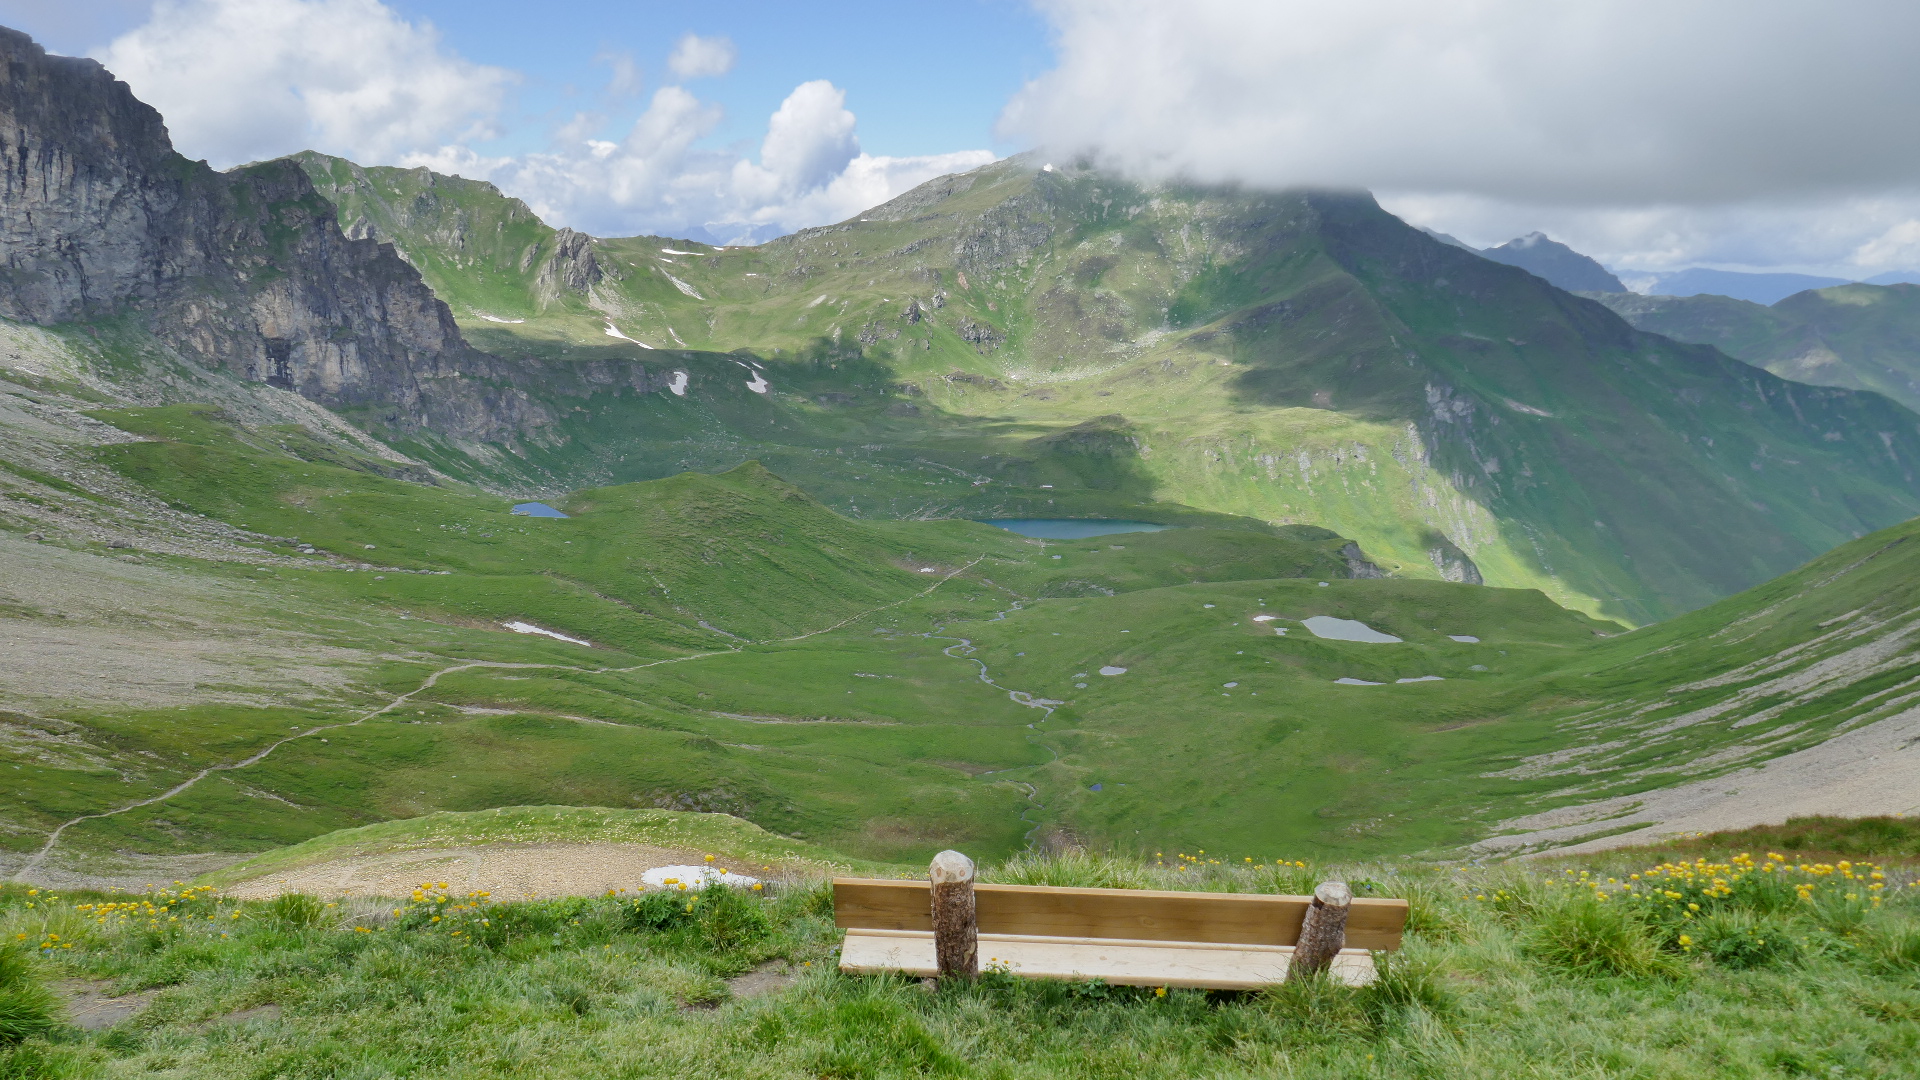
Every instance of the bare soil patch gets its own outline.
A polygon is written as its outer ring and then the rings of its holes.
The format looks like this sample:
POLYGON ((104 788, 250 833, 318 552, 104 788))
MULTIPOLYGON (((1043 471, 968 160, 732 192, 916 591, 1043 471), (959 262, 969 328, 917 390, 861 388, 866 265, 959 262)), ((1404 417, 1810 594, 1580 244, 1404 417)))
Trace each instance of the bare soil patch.
MULTIPOLYGON (((293 892, 335 897, 399 897, 428 882, 445 882, 454 893, 485 891, 497 901, 599 895, 616 890, 639 891, 645 871, 664 866, 703 863, 702 853, 637 844, 534 843, 483 845, 350 856, 272 874, 226 888, 226 895, 244 899, 260 899, 293 892)), ((761 877, 767 868, 741 864, 726 869, 761 877)))
POLYGON ((1493 855, 1549 849, 1552 854, 1573 854, 1654 843, 1680 834, 1707 833, 1785 823, 1789 818, 1817 816, 1858 817, 1920 814, 1920 707, 1837 736, 1819 745, 1711 779, 1549 811, 1503 822, 1503 828, 1517 831, 1480 841, 1475 850, 1493 855))
POLYGON ((58 984, 58 989, 68 997, 67 1014, 70 1023, 83 1030, 96 1031, 111 1028, 128 1019, 148 1005, 157 994, 158 990, 147 990, 118 996, 111 992, 112 983, 83 980, 71 980, 58 984))

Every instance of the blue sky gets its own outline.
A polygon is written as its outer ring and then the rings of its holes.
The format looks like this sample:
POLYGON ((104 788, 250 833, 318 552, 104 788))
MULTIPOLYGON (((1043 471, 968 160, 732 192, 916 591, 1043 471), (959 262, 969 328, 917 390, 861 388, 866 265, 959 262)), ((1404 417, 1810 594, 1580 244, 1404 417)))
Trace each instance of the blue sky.
MULTIPOLYGON (((649 89, 657 85, 674 42, 685 33, 728 37, 739 48, 736 69, 702 87, 703 95, 726 107, 727 119, 710 137, 712 144, 758 145, 768 116, 797 84, 822 77, 847 90, 847 106, 858 115, 861 144, 874 153, 899 156, 937 154, 965 147, 994 148, 1003 154, 1019 147, 994 139, 993 125, 1003 105, 1020 86, 1052 65, 1045 22, 1023 0, 945 0, 939 3, 824 0, 803 4, 742 0, 687 2, 468 0, 388 0, 386 5, 411 20, 431 22, 449 47, 471 60, 520 72, 525 77, 515 98, 517 117, 498 149, 521 148, 539 141, 547 121, 596 104, 596 97, 612 72, 604 57, 621 52, 632 57, 649 89)), ((26 31, 56 52, 84 56, 148 21, 152 0, 0 0, 0 23, 26 31)))
POLYGON ((537 34, 502 33, 500 27, 526 23, 527 4, 504 0, 390 0, 390 7, 436 24, 449 44, 470 59, 526 72, 520 106, 530 114, 570 112, 604 84, 610 69, 594 58, 613 51, 629 52, 652 88, 676 39, 685 33, 729 37, 739 49, 735 70, 703 86, 702 93, 726 107, 727 119, 712 137, 715 142, 758 146, 769 115, 797 84, 825 78, 847 91, 847 105, 858 117, 861 146, 874 154, 934 155, 965 147, 1016 149, 993 139, 993 124, 1006 101, 1022 84, 1051 66, 1044 25, 1028 6, 1015 0, 946 0, 940 3, 892 3, 858 0, 798 4, 740 0, 709 0, 703 3, 617 3, 604 1, 540 4, 537 34))
POLYGON ((1910 43, 1920 39, 1920 6, 1909 0, 1852 0, 1841 9, 1794 0, 1608 0, 1604 3, 1269 0, 946 0, 942 3, 546 0, 0 0, 0 22, 30 32, 57 52, 98 57, 163 113, 180 151, 221 167, 313 148, 368 164, 419 166, 490 180, 552 221, 608 236, 649 232, 747 242, 848 217, 926 180, 1034 146, 1058 156, 1085 154, 1136 179, 1368 188, 1399 216, 1486 247, 1538 229, 1625 272, 1658 272, 1693 265, 1862 277, 1920 267, 1920 141, 1911 137, 1920 88, 1910 43))

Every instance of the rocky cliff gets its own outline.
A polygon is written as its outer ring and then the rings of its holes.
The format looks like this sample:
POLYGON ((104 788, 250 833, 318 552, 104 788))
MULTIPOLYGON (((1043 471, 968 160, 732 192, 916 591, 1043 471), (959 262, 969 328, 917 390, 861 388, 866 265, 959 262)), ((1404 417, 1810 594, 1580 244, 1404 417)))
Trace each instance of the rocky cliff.
MULTIPOLYGON (((297 162, 282 160, 219 172, 174 153, 161 116, 93 60, 50 55, 24 34, 0 27, 0 317, 45 325, 127 316, 190 358, 250 380, 290 390, 398 435, 425 428, 455 440, 500 441, 542 426, 545 409, 519 390, 539 374, 474 349, 463 339, 448 308, 391 246, 369 237, 350 238, 297 162)), ((650 391, 664 386, 669 374, 621 364, 622 370, 593 373, 589 381, 650 391)), ((591 253, 568 263, 576 276, 591 268, 591 253)))

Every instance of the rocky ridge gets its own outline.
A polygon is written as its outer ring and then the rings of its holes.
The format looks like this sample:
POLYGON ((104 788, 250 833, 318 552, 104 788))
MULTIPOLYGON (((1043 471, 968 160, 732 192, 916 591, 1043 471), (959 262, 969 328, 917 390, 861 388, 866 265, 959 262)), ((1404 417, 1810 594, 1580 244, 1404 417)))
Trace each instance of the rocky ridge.
MULTIPOLYGON (((541 373, 473 348, 418 271, 366 228, 349 237, 297 161, 280 160, 219 172, 174 153, 161 116, 93 60, 51 55, 24 34, 0 27, 0 153, 10 165, 0 172, 0 317, 45 326, 130 317, 184 357, 248 382, 288 390, 352 417, 363 426, 401 437, 424 431, 458 442, 509 442, 551 423, 555 407, 534 402, 525 387, 551 384, 541 373)), ((615 364, 621 369, 572 372, 557 379, 560 390, 619 387, 645 393, 665 389, 672 372, 615 364)), ((578 288, 599 278, 586 237, 571 235, 580 242, 547 263, 560 287, 578 288)))

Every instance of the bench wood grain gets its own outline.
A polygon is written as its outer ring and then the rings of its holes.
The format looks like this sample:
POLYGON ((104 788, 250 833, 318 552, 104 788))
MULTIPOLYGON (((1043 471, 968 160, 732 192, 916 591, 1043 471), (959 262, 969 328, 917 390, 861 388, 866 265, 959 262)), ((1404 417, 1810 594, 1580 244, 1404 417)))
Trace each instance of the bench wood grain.
MULTIPOLYGON (((1287 946, 1247 945, 980 933, 978 940, 982 970, 999 970, 1030 978, 1074 980, 1097 978, 1114 985, 1185 987, 1230 990, 1252 990, 1284 982, 1293 950, 1287 946)), ((849 929, 842 947, 840 970, 852 974, 898 973, 932 978, 938 971, 933 935, 930 931, 849 929)), ((1365 949, 1348 949, 1336 954, 1327 970, 1331 977, 1350 986, 1367 985, 1377 976, 1373 959, 1365 949)))
MULTIPOLYGON (((982 884, 975 887, 983 965, 987 935, 1011 935, 1275 946, 1294 946, 1312 897, 982 884)), ((841 878, 833 881, 837 927, 852 929, 932 932, 930 887, 927 881, 841 878)), ((1346 927, 1345 946, 1351 950, 1398 950, 1408 914, 1405 899, 1354 898, 1346 927)))

